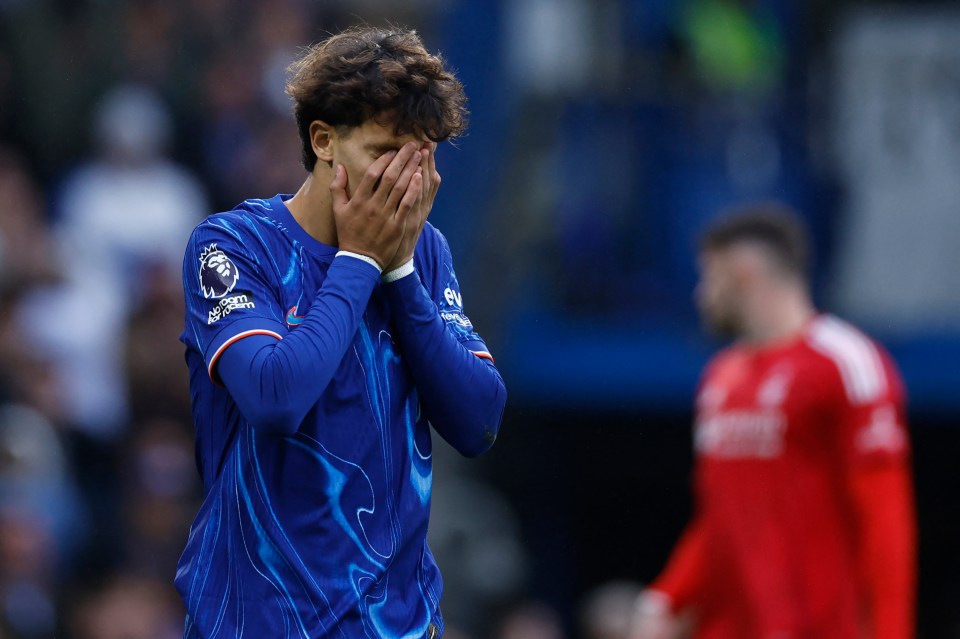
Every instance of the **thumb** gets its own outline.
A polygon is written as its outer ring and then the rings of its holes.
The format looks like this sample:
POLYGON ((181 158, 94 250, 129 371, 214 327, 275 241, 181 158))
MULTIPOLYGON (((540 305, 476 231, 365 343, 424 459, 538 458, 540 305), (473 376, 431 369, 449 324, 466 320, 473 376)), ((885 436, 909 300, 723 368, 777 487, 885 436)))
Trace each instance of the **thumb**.
POLYGON ((332 197, 332 202, 334 209, 341 209, 347 205, 349 201, 346 191, 347 181, 347 177, 345 169, 339 164, 337 164, 334 178, 329 187, 332 197))

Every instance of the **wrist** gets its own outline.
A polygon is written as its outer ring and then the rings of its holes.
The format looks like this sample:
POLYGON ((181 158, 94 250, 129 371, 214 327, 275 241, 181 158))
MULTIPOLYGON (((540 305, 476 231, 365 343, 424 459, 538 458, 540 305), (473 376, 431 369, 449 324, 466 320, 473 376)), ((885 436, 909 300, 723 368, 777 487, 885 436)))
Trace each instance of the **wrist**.
POLYGON ((410 275, 414 273, 415 269, 413 259, 411 258, 399 266, 383 273, 381 278, 384 283, 394 282, 410 275))
POLYGON ((383 274, 383 267, 373 258, 369 256, 351 251, 345 250, 341 250, 336 253, 335 257, 344 256, 360 260, 367 263, 376 268, 379 273, 383 274))

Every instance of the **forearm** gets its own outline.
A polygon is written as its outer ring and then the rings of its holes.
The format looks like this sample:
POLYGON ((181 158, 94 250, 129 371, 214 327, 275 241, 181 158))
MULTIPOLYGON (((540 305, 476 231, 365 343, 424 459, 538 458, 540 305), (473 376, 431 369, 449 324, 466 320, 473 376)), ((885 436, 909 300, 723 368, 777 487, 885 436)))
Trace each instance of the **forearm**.
POLYGON ((405 360, 414 378, 422 405, 435 430, 463 455, 472 456, 482 453, 492 445, 497 435, 506 399, 505 387, 499 373, 491 361, 477 356, 460 343, 447 328, 434 303, 429 297, 417 273, 412 273, 383 286, 394 315, 394 323, 405 360))
POLYGON ((883 468, 858 471, 852 479, 852 490, 860 535, 858 546, 860 569, 867 597, 868 616, 871 623, 871 638, 876 639, 911 639, 915 634, 916 535, 912 490, 909 473, 905 467, 892 466, 883 468))
POLYGON ((374 267, 350 257, 337 257, 329 268, 326 278, 302 322, 280 340, 264 335, 250 335, 227 347, 217 364, 216 371, 246 419, 253 427, 288 435, 296 431, 307 412, 316 403, 335 373, 352 341, 372 291, 380 275, 374 267))
POLYGON ((707 572, 707 535, 700 520, 695 518, 688 526, 675 547, 665 568, 651 585, 650 589, 663 594, 673 613, 678 613, 691 606, 695 607, 702 588, 702 582, 707 572))

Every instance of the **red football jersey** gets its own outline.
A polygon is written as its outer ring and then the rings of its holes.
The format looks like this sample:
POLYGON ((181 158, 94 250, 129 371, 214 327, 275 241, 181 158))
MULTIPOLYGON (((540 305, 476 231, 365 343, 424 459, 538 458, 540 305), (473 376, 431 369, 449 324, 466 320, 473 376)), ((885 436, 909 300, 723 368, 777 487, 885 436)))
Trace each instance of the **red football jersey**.
MULTIPOLYGON (((904 504, 858 503, 888 499, 884 495, 857 488, 858 477, 884 476, 876 470, 893 468, 907 479, 896 484, 910 486, 902 383, 889 357, 873 342, 850 325, 826 314, 813 319, 800 337, 789 342, 761 347, 737 344, 720 353, 707 368, 697 397, 694 439, 696 462, 694 476, 696 514, 665 572, 653 587, 669 595, 677 608, 691 604, 698 613, 698 639, 854 639, 880 635, 869 630, 872 591, 892 592, 895 599, 912 592, 912 568, 876 571, 863 563, 887 561, 882 557, 864 557, 864 548, 890 548, 912 554, 912 499, 905 495, 888 497, 904 504), (885 535, 879 545, 865 539, 869 521, 892 521, 903 528, 885 535), (870 579, 899 581, 894 587, 871 588, 870 579), (861 517, 862 512, 881 512, 880 516, 861 517), (886 544, 889 534, 900 535, 886 544)), ((904 603, 907 619, 895 622, 903 627, 912 624, 912 604, 904 603)), ((912 558, 896 557, 893 562, 912 567, 912 558)))

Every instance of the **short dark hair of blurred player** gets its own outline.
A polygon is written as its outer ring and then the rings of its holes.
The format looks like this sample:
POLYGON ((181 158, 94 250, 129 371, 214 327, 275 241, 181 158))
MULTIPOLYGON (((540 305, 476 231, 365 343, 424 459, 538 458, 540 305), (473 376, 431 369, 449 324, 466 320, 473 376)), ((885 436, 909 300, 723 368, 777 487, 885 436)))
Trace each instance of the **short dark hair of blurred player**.
POLYGON ((703 235, 696 300, 707 325, 736 341, 710 361, 697 394, 695 422, 694 515, 663 572, 640 597, 632 639, 668 639, 681 636, 680 619, 693 619, 693 636, 702 639, 907 639, 913 636, 915 587, 915 521, 902 383, 888 355, 862 332, 834 316, 817 312, 811 300, 807 274, 807 239, 797 216, 782 206, 761 204, 741 209, 724 216, 703 235))
POLYGON ((187 606, 186 638, 286 637, 437 637, 443 633, 440 574, 426 541, 432 486, 432 432, 438 433, 463 455, 479 455, 495 442, 505 401, 505 388, 485 344, 466 315, 448 242, 427 220, 441 181, 434 161, 437 143, 461 134, 466 122, 463 86, 413 31, 359 27, 333 36, 308 49, 294 65, 288 88, 301 138, 306 178, 297 194, 246 200, 232 210, 211 215, 195 229, 186 250, 183 279, 187 313, 184 333, 196 431, 197 458, 206 494, 178 567, 176 584, 187 606))

